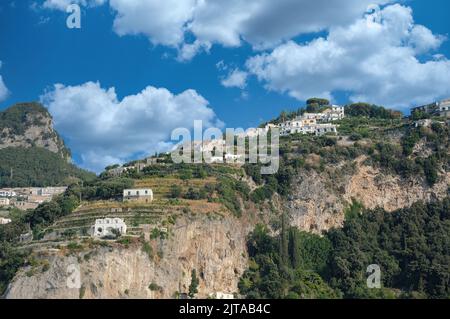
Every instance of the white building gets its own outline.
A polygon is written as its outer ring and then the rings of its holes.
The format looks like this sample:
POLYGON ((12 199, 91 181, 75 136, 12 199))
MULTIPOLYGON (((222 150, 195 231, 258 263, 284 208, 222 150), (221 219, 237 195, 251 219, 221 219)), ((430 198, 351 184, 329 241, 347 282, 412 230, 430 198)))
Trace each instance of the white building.
POLYGON ((0 197, 15 197, 17 196, 16 192, 12 191, 14 190, 5 189, 1 189, 0 192, 0 197))
POLYGON ((11 219, 1 218, 0 219, 0 225, 5 225, 11 223, 12 221, 11 219))
POLYGON ((212 156, 208 161, 208 162, 213 164, 214 163, 223 163, 224 161, 223 157, 221 156, 212 156))
POLYGON ((92 236, 95 237, 99 238, 107 236, 113 236, 115 235, 113 231, 113 230, 117 230, 121 235, 125 235, 127 230, 127 227, 124 221, 120 218, 106 218, 102 219, 97 219, 94 226, 92 226, 91 231, 92 236))
POLYGON ((152 189, 142 188, 144 189, 125 189, 123 192, 123 201, 131 201, 142 202, 147 203, 153 201, 153 193, 152 189))
POLYGON ((6 206, 10 205, 10 199, 5 197, 1 198, 0 196, 0 206, 6 206))
POLYGON ((245 159, 243 155, 237 154, 232 154, 229 153, 225 154, 225 159, 227 163, 235 163, 241 161, 241 162, 245 161, 245 159))
POLYGON ((446 99, 448 100, 444 100, 438 103, 439 107, 439 112, 440 116, 450 118, 450 99, 446 99))
POLYGON ((335 134, 337 133, 337 129, 336 125, 330 124, 317 124, 315 127, 315 134, 319 136, 321 135, 330 134, 335 134))
POLYGON ((287 136, 293 134, 310 134, 321 135, 330 133, 334 134, 337 133, 337 126, 330 123, 331 122, 342 119, 345 117, 344 107, 335 105, 321 113, 305 113, 301 116, 298 117, 293 120, 284 122, 279 124, 280 132, 280 136, 287 136))
POLYGON ((63 186, 59 187, 47 187, 39 189, 38 194, 38 195, 43 196, 51 196, 51 197, 64 193, 67 189, 67 187, 66 186, 63 186))

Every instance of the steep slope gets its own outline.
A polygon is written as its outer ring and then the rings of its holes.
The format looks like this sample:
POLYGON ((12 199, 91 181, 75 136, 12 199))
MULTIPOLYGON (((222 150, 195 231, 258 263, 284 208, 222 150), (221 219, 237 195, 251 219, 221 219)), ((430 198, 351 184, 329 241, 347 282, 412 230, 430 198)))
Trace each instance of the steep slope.
POLYGON ((380 207, 389 212, 402 208, 408 207, 419 201, 428 202, 432 200, 441 200, 448 196, 448 190, 450 183, 450 172, 442 172, 438 182, 431 187, 421 178, 402 178, 396 175, 384 172, 378 168, 363 163, 366 157, 362 156, 355 160, 328 167, 322 173, 312 170, 306 170, 295 176, 292 183, 292 192, 288 200, 284 204, 293 224, 303 230, 318 233, 334 227, 341 227, 344 221, 345 216, 344 212, 354 201, 369 209, 380 207))
POLYGON ((70 160, 70 150, 66 148, 63 141, 53 127, 52 118, 47 109, 40 104, 31 102, 33 103, 22 103, 14 105, 0 113, 0 149, 20 147, 25 148, 37 147, 42 148, 59 155, 62 159, 70 160))
POLYGON ((53 185, 67 184, 72 180, 93 178, 94 175, 78 168, 71 163, 70 151, 53 127, 52 117, 44 107, 37 103, 21 103, 13 106, 0 113, 0 187, 48 186, 53 185))
MULTIPOLYGON (((388 212, 409 207, 418 201, 434 202, 450 195, 449 126, 444 123, 437 123, 429 128, 416 128, 410 121, 359 117, 341 121, 342 136, 291 136, 281 139, 280 148, 281 157, 279 172, 266 177, 260 174, 259 165, 246 165, 242 167, 222 165, 178 165, 167 162, 150 166, 141 171, 131 169, 118 178, 103 176, 95 183, 72 189, 75 201, 80 193, 84 200, 83 205, 74 211, 58 217, 40 228, 42 236, 26 247, 33 249, 32 260, 21 269, 9 286, 6 298, 169 298, 188 291, 191 272, 196 269, 199 279, 199 297, 205 297, 214 292, 239 293, 238 281, 247 265, 252 272, 259 268, 248 257, 251 250, 247 235, 259 224, 263 224, 271 235, 277 236, 287 228, 286 221, 298 229, 317 234, 333 228, 340 228, 346 220, 351 222, 355 207, 375 208, 380 207, 388 212), (96 219, 104 217, 120 217, 130 226, 127 236, 116 241, 94 241, 86 236, 86 231, 96 219), (135 187, 149 187, 155 191, 155 201, 143 206, 115 201, 121 194, 120 178, 132 179, 135 187), (67 288, 68 266, 75 263, 80 266, 82 288, 72 289, 67 288), (160 237, 159 229, 167 228, 167 236, 160 237)), ((271 246, 276 252, 284 246, 277 242, 271 246)))
POLYGON ((185 216, 178 219, 168 239, 159 239, 153 243, 154 256, 150 257, 142 248, 140 243, 131 244, 126 247, 122 245, 100 246, 78 252, 71 252, 66 249, 52 251, 50 255, 43 253, 38 259, 47 261, 50 268, 46 271, 40 267, 30 274, 31 267, 23 269, 6 294, 6 298, 69 298, 74 299, 83 298, 172 298, 181 293, 188 293, 192 270, 195 269, 200 279, 198 297, 205 298, 215 292, 233 293, 237 291, 237 282, 247 266, 247 259, 245 255, 246 235, 251 228, 235 218, 212 220, 204 216, 185 216), (75 265, 80 269, 81 289, 67 287, 69 265, 75 265), (158 288, 149 289, 151 284, 158 288))

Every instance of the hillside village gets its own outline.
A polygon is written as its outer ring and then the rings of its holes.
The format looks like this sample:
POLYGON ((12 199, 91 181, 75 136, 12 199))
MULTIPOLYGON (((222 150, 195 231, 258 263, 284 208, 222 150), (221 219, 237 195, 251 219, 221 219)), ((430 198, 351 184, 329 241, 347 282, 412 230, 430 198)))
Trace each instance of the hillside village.
POLYGON ((14 207, 25 211, 28 210, 32 210, 36 208, 41 204, 45 202, 49 202, 56 196, 62 194, 66 191, 67 187, 65 186, 60 186, 58 187, 33 187, 11 188, 6 188, 0 189, 0 207, 6 208, 10 207, 14 207))
MULTIPOLYGON (((193 236, 200 220, 210 227, 225 224, 232 229, 239 225, 239 232, 246 234, 256 222, 273 223, 280 217, 275 212, 285 205, 295 215, 293 222, 301 229, 317 233, 342 225, 344 218, 343 210, 351 209, 340 203, 330 203, 338 200, 331 186, 316 186, 315 182, 325 178, 312 172, 327 171, 331 180, 350 195, 344 195, 344 201, 352 202, 355 196, 366 205, 386 203, 384 207, 392 210, 418 199, 443 198, 447 192, 445 171, 436 169, 442 180, 433 180, 429 186, 418 183, 412 192, 403 186, 389 190, 383 195, 376 193, 403 181, 389 177, 387 185, 369 178, 358 182, 351 180, 357 166, 365 167, 363 163, 378 153, 346 153, 345 148, 357 152, 369 145, 375 133, 367 134, 369 128, 380 135, 381 140, 399 128, 407 130, 424 128, 432 132, 436 124, 449 127, 449 100, 413 109, 411 117, 404 120, 396 114, 388 119, 366 119, 354 114, 354 109, 315 100, 314 105, 308 110, 281 116, 258 129, 246 131, 245 137, 252 137, 262 132, 267 133, 275 127, 280 129, 283 160, 297 168, 283 166, 275 177, 261 177, 249 166, 239 162, 237 155, 229 153, 216 157, 211 165, 173 165, 169 153, 159 154, 140 161, 107 167, 97 181, 61 187, 4 188, 0 190, 0 207, 7 211, 13 208, 28 212, 26 224, 15 233, 19 249, 50 253, 59 256, 63 253, 76 253, 96 245, 120 248, 142 245, 142 249, 156 266, 166 258, 177 258, 170 250, 180 236, 193 236), (292 181, 300 168, 308 187, 302 186, 302 180, 292 181), (299 200, 288 197, 291 182, 299 200), (298 161, 291 154, 301 154, 305 152, 304 158, 298 161), (317 161, 318 154, 328 161, 324 164, 317 161), (339 155, 332 153, 332 146, 343 152, 339 155), (48 222, 36 216, 52 216, 48 222), (374 192, 368 197, 364 194, 366 188, 374 192), (349 174, 350 182, 345 182, 343 175, 349 174), (335 165, 344 165, 343 173, 337 173, 342 170, 335 165), (365 123, 363 129, 357 128, 360 122, 365 123), (319 192, 321 197, 308 198, 319 192), (403 190, 405 194, 390 194, 403 190), (285 153, 297 149, 299 153, 285 153), (227 162, 232 165, 216 165, 227 162), (361 188, 353 183, 362 183, 361 188), (340 156, 337 161, 333 156, 340 156)), ((224 282, 233 282, 232 286, 223 284, 215 286, 204 281, 201 292, 216 298, 234 298, 237 292, 237 281, 245 266, 245 258, 235 251, 235 239, 224 239, 222 255, 239 261, 239 267, 225 269, 224 282)), ((173 291, 185 295, 189 285, 183 274, 182 284, 177 288, 165 281, 165 292, 156 286, 148 293, 152 296, 170 297, 173 291)), ((415 156, 428 156, 423 143, 415 137, 411 153, 415 156)), ((199 149, 213 151, 218 145, 216 140, 193 145, 199 149)), ((0 228, 14 223, 14 216, 1 215, 0 228)), ((177 273, 191 273, 192 265, 186 259, 177 273)), ((213 270, 203 265, 201 271, 212 277, 213 270)), ((241 248, 245 246, 245 235, 239 236, 241 248)), ((214 249, 208 252, 208 258, 216 258, 214 249)), ((209 232, 204 232, 205 246, 209 241, 209 232)), ((216 229, 220 236, 233 237, 216 229)), ((185 243, 190 245, 195 243, 185 239, 185 243)), ((35 271, 36 267, 30 266, 28 271, 35 271)), ((428 164, 419 162, 426 170, 428 164)), ((403 143, 395 136, 395 141, 403 143)), ((406 179, 411 186, 413 181, 406 179)))

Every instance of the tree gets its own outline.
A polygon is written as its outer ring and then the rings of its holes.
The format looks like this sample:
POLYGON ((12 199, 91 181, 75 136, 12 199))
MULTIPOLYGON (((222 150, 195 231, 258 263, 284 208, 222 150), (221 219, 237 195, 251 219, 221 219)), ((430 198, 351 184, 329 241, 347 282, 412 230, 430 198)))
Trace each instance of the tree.
POLYGON ((306 101, 308 107, 308 105, 318 104, 316 105, 320 106, 328 106, 330 105, 330 101, 326 99, 320 98, 311 98, 306 101))
POLYGON ((170 197, 173 198, 180 198, 182 193, 182 187, 178 185, 174 184, 173 184, 170 189, 170 197))
POLYGON ((191 273, 191 282, 189 288, 189 294, 188 294, 190 298, 194 298, 198 291, 199 280, 196 273, 196 269, 193 269, 191 273))

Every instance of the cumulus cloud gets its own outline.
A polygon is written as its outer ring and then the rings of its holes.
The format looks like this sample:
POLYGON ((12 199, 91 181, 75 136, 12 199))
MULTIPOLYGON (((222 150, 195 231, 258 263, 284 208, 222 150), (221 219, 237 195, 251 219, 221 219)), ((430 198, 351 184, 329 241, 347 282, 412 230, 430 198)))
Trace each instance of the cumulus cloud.
POLYGON ((240 70, 239 69, 235 69, 229 73, 227 77, 222 79, 221 84, 225 87, 229 88, 234 87, 242 89, 246 88, 247 82, 248 73, 240 70))
MULTIPOLYGON (((3 80, 2 75, 0 75, 0 102, 4 101, 8 96, 9 95, 9 91, 6 86, 3 80)), ((0 70, 2 66, 2 63, 0 60, 0 70)))
POLYGON ((384 4, 391 0, 317 0, 313 2, 309 0, 231 0, 227 1, 207 0, 143 0, 139 1, 119 0, 110 0, 109 4, 116 14, 114 24, 114 29, 120 36, 142 34, 147 36, 152 43, 170 46, 180 50, 180 59, 185 60, 191 58, 200 51, 207 50, 214 43, 229 47, 236 47, 241 45, 243 40, 251 44, 254 48, 261 49, 273 47, 283 41, 301 34, 326 30, 333 26, 348 24, 365 12, 369 4, 384 4), (186 41, 190 36, 194 36, 194 41, 186 41))
POLYGON ((2 76, 0 74, 0 102, 4 101, 7 97, 9 95, 9 91, 4 83, 2 76))
POLYGON ((272 52, 257 55, 249 59, 246 64, 249 71, 265 84, 267 89, 287 93, 300 100, 313 96, 331 97, 334 91, 350 91, 352 100, 359 100, 401 107, 411 104, 431 101, 438 97, 450 94, 450 61, 443 56, 425 61, 418 60, 418 55, 437 49, 444 39, 440 36, 436 36, 424 26, 414 24, 411 8, 395 4, 369 14, 348 26, 331 27, 327 38, 318 38, 306 44, 300 44, 290 41, 275 48, 272 52))
POLYGON ((203 120, 203 127, 220 126, 224 125, 218 119, 206 100, 194 90, 187 90, 179 94, 174 94, 166 89, 149 86, 137 94, 127 96, 119 100, 113 87, 108 89, 102 88, 99 83, 89 82, 78 86, 66 86, 58 83, 48 92, 41 97, 42 103, 48 108, 54 119, 56 129, 66 138, 70 148, 81 157, 81 166, 99 172, 107 165, 126 161, 138 156, 152 155, 155 151, 168 150, 170 143, 170 135, 173 129, 179 127, 192 128, 194 120, 203 120))

